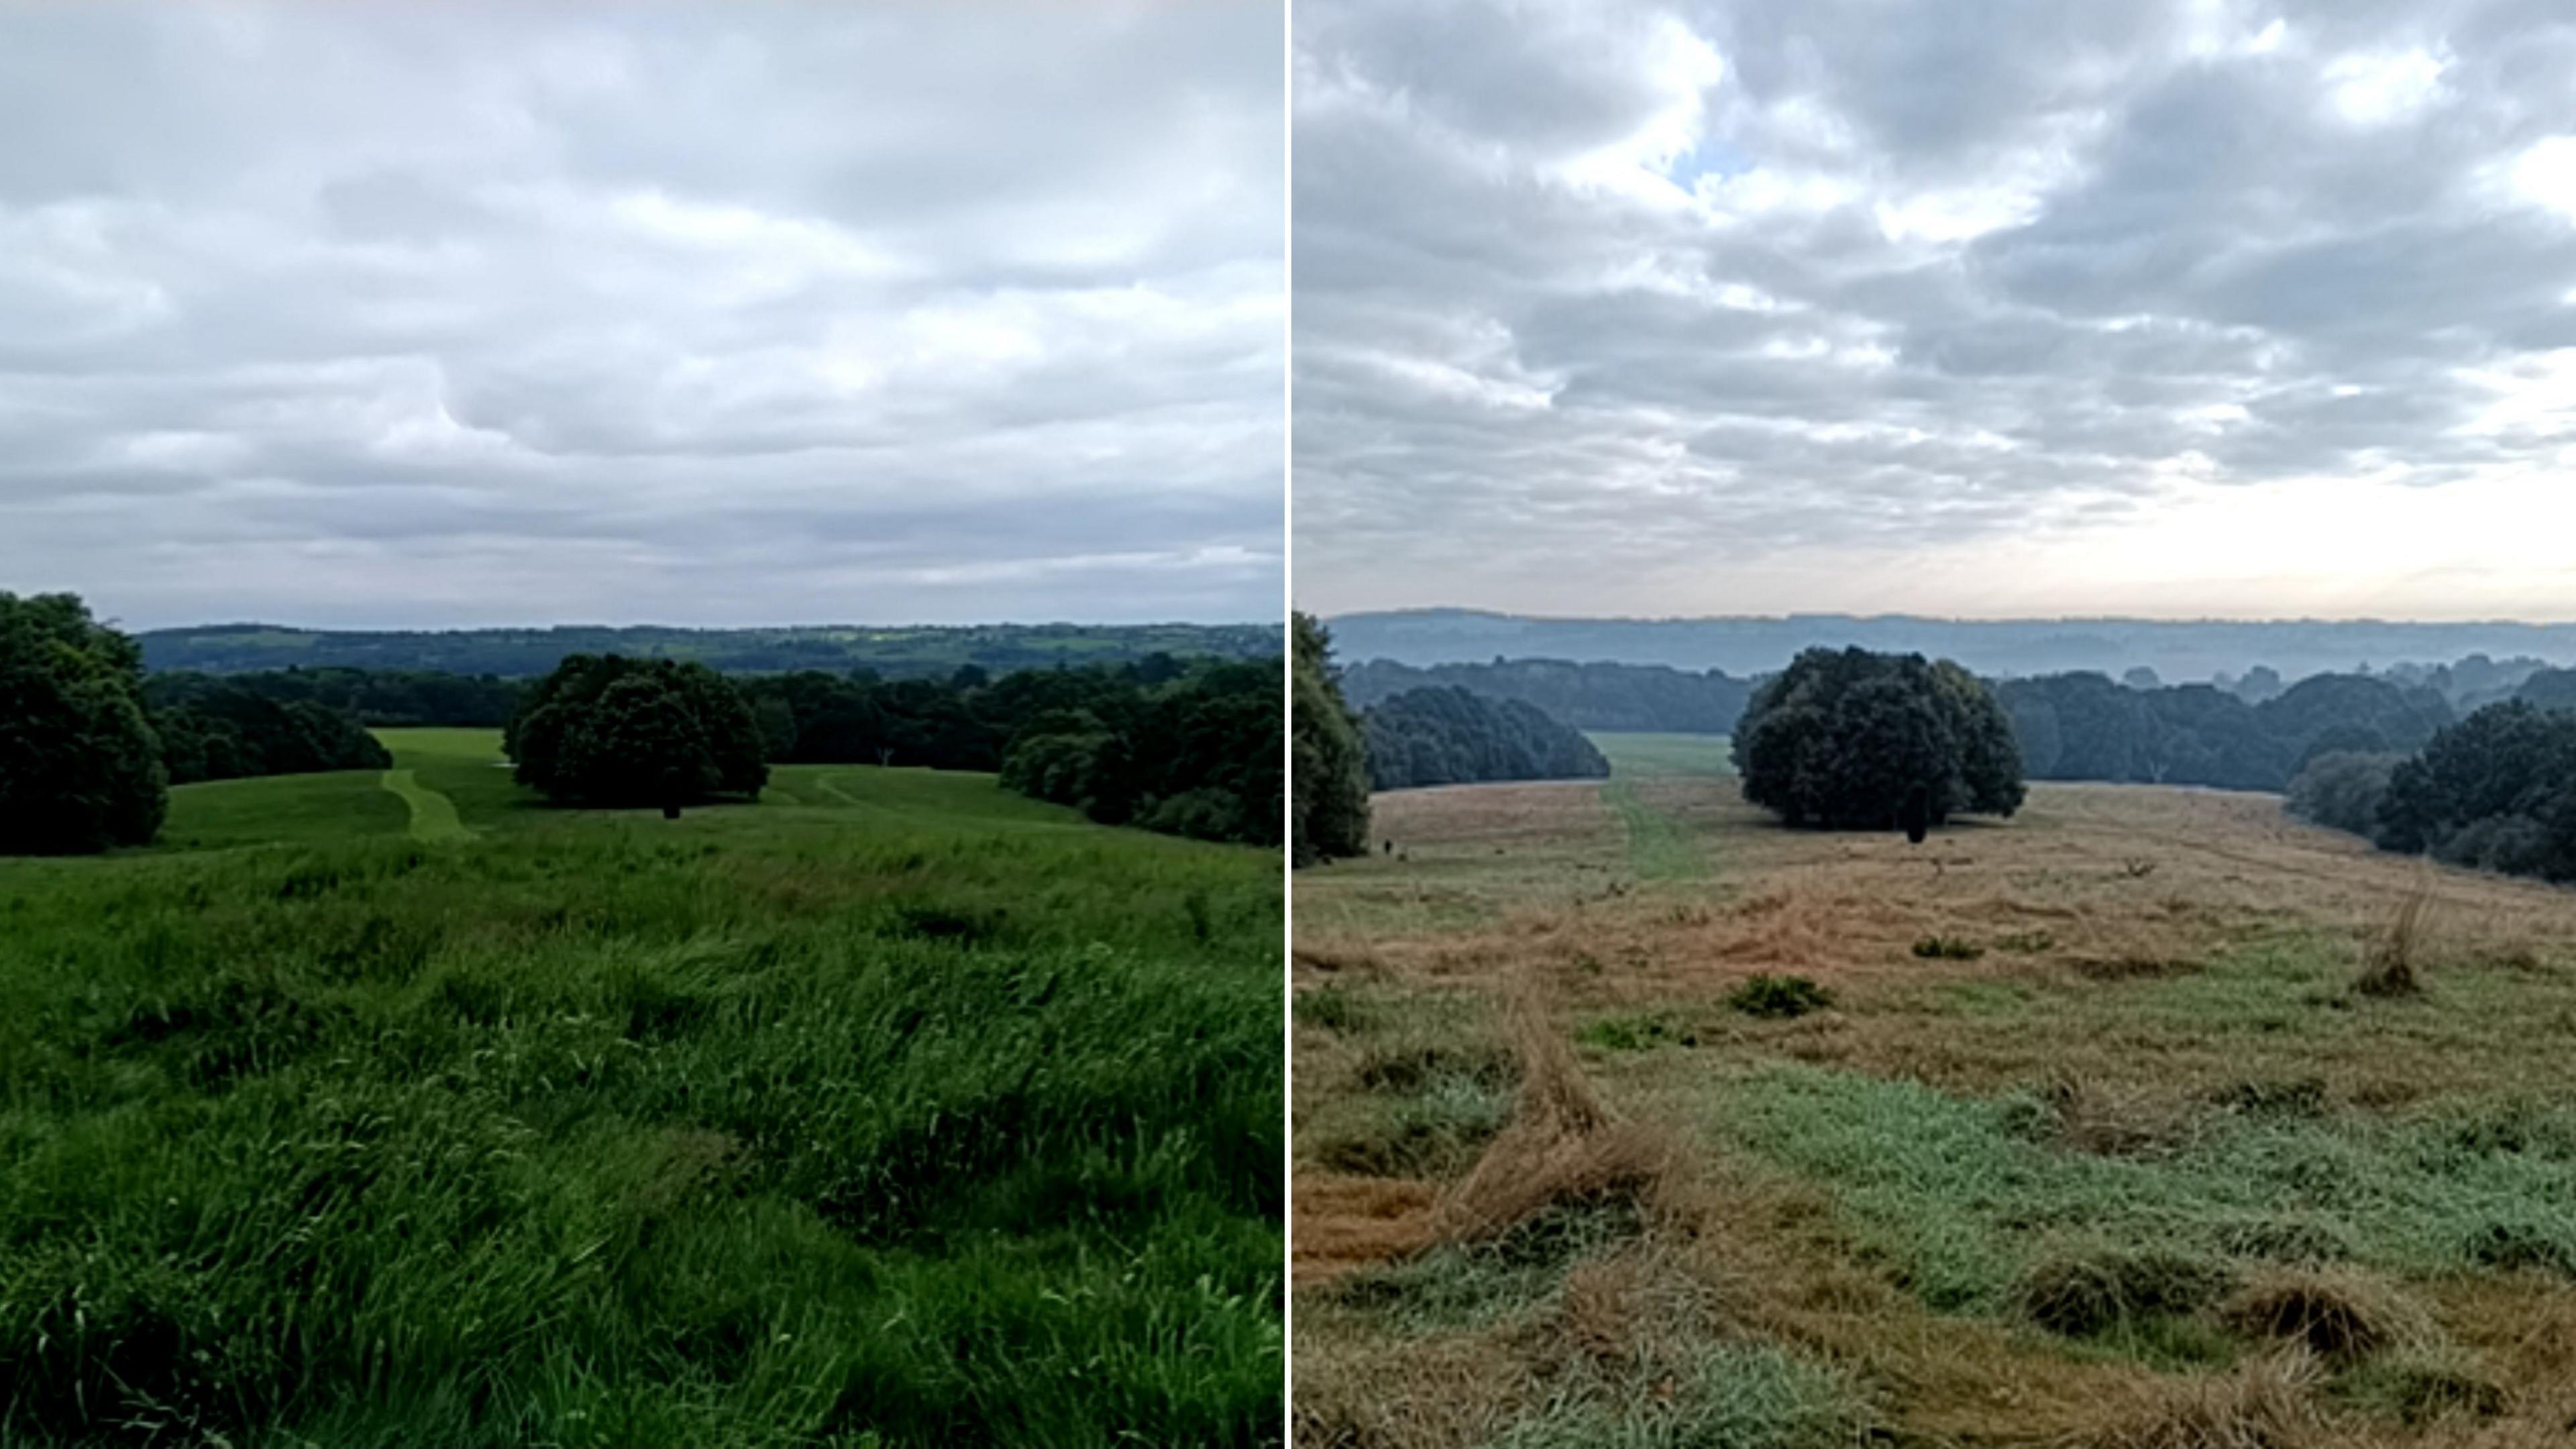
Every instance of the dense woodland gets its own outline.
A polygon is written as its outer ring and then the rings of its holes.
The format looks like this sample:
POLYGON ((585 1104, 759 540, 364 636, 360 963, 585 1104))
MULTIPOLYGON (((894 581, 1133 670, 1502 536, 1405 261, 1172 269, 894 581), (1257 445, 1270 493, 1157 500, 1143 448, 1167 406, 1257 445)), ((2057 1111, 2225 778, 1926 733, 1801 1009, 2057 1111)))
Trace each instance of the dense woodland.
POLYGON ((2137 689, 2097 673, 2083 672, 2003 681, 1996 692, 2010 718, 2030 778, 2154 783, 2281 791, 2308 761, 2327 752, 2401 752, 2419 747, 2455 718, 2446 697, 2427 685, 2406 686, 2377 676, 2331 674, 2311 677, 2255 704, 2209 684, 2137 689))
POLYGON ((284 700, 209 675, 147 677, 143 688, 150 721, 159 742, 169 782, 175 785, 215 780, 353 769, 383 769, 392 765, 391 755, 349 709, 308 697, 284 700))
POLYGON ((1665 666, 1530 658, 1496 659, 1488 663, 1451 663, 1419 668, 1379 658, 1350 666, 1340 675, 1344 695, 1353 706, 1366 710, 1395 695, 1430 686, 1458 686, 1493 699, 1521 701, 1578 730, 1725 734, 1733 732, 1755 684, 1716 670, 1694 673, 1665 666))
POLYGON ((2576 710, 2519 699, 2485 707, 2437 733, 2418 751, 2408 755, 2339 751, 2320 755, 2292 782, 2289 805, 2292 812, 2320 824, 2357 833, 2390 850, 2430 855, 2451 864, 2576 883, 2576 710))
POLYGON ((1380 700, 1362 712, 1361 723, 1371 789, 1384 790, 1478 782, 1607 777, 1610 764, 1581 732, 1520 699, 1491 699, 1454 685, 1416 688, 1380 700))

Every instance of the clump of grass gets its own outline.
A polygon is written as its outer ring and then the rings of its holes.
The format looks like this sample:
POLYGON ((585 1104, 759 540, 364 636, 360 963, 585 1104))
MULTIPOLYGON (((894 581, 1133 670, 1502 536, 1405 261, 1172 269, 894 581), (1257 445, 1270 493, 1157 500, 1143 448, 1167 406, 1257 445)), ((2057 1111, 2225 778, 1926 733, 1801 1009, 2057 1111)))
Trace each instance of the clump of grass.
POLYGON ((2105 1421, 2081 1428, 2062 1438, 2068 1449, 2288 1449, 2311 1444, 2320 1420, 2312 1398, 2319 1371, 2313 1361, 2296 1353, 2250 1361, 2231 1373, 2146 1381, 2103 1407, 2105 1421))
POLYGON ((2354 990, 2362 995, 2377 998, 2409 997, 2420 990, 2417 968, 2428 890, 2420 885, 2404 899, 2388 928, 2374 936, 2365 957, 2363 973, 2354 981, 2354 990))
POLYGON ((1832 1006, 1833 996, 1829 989, 1804 976, 1776 976, 1763 972, 1748 978, 1728 993, 1725 1001, 1732 1009, 1758 1018, 1779 1019, 1795 1018, 1832 1006))
POLYGON ((2377 1280, 2346 1269, 2271 1269, 2243 1285, 2219 1308, 2221 1321, 2245 1336, 2297 1344, 2327 1363, 2349 1363, 2401 1345, 2421 1345, 2430 1339, 2430 1323, 2420 1309, 2377 1280))
POLYGON ((2284 1079, 2238 1079, 2211 1095, 2212 1104, 2224 1110, 2246 1116, 2300 1119, 2315 1119, 2326 1115, 2327 1085, 2322 1077, 2304 1076, 2284 1079))
POLYGON ((1335 984, 1298 991, 1293 1000, 1295 1018, 1301 1024, 1336 1033, 1351 1033, 1362 1028, 1367 1013, 1354 994, 1335 984))
POLYGON ((2402 1350, 2357 1366, 2337 1376, 2330 1390, 2334 1400, 2359 1413, 2397 1422, 2411 1428, 2422 1428, 2446 1418, 2490 1419, 2503 1415, 2509 1404, 2507 1392, 2472 1361, 2452 1350, 2402 1350))
POLYGON ((2065 1338, 2092 1338, 2139 1327, 2152 1318, 2191 1316, 2211 1307, 2233 1287, 2234 1273, 2226 1264, 2204 1257, 2166 1250, 2097 1248, 2049 1254, 2036 1261, 2014 1286, 2012 1297, 2022 1317, 2065 1338))
POLYGON ((1828 1449, 1867 1441, 1873 1419, 1858 1388, 1842 1376, 1769 1343, 1743 1342, 1712 1345, 1680 1378, 1579 1374, 1555 1386, 1550 1398, 1491 1440, 1496 1449, 1631 1449, 1828 1449))
POLYGON ((1980 958, 1986 950, 1981 944, 1965 939, 1933 934, 1916 939, 1911 948, 1913 956, 1923 959, 1972 960, 1980 958))
POLYGON ((1609 1051, 1634 1052, 1665 1046, 1696 1047, 1699 1043, 1699 1033, 1687 1020, 1669 1012, 1626 1013, 1595 1018, 1581 1029, 1577 1038, 1585 1044, 1609 1051))

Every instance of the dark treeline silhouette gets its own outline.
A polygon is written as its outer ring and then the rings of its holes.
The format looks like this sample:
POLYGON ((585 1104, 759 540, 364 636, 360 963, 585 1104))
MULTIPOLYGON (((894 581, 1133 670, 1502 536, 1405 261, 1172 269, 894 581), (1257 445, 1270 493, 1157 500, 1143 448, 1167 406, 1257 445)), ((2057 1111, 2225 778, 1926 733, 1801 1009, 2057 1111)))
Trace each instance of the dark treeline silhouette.
POLYGON ((390 753, 349 710, 309 698, 281 700, 219 678, 194 674, 150 677, 143 692, 171 784, 353 769, 384 769, 393 764, 390 753))
MULTIPOLYGON (((2323 672, 2397 671, 2400 661, 2487 659, 2486 669, 2502 675, 2542 660, 2576 665, 2576 623, 2539 624, 2498 621, 2448 623, 2366 620, 2152 620, 2109 618, 1960 620, 1894 615, 1867 617, 1836 615, 1678 619, 1544 618, 1455 609, 1341 615, 1330 621, 1343 659, 1354 662, 1388 659, 1416 666, 1487 661, 1502 657, 1599 660, 1756 676, 1809 647, 1849 647, 1950 658, 1986 678, 2016 677, 2091 669, 2118 676, 2136 665, 2153 669, 2163 682, 2208 682, 2256 664, 2294 680, 2323 672)), ((2474 707, 2473 691, 2512 688, 2509 678, 2461 679, 2455 708, 2474 707)))
POLYGON ((146 682, 146 697, 156 703, 218 683, 283 704, 309 703, 349 714, 369 727, 446 727, 501 728, 512 717, 528 684, 491 675, 466 675, 433 670, 389 670, 337 666, 299 667, 217 675, 193 671, 172 671, 150 675, 146 682))
POLYGON ((1166 624, 1144 625, 1005 624, 943 627, 797 627, 726 629, 578 626, 458 630, 344 631, 300 629, 258 624, 225 624, 150 631, 138 636, 147 667, 155 671, 246 672, 339 667, 409 672, 426 671, 534 680, 574 655, 692 660, 724 673, 873 670, 883 677, 943 677, 969 664, 994 675, 1024 669, 1133 662, 1157 653, 1236 659, 1277 658, 1281 645, 1278 626, 1166 624))
POLYGON ((2310 760, 2331 752, 2397 753, 2419 747, 2454 718, 2446 698, 2427 685, 2408 687, 2378 676, 2326 675, 2312 676, 2257 704, 2208 684, 2136 689, 2093 672, 2002 681, 1995 690, 2013 724, 2027 774, 2034 779, 2154 783, 2281 791, 2310 760))
POLYGON ((1333 661, 1330 634, 1311 616, 1299 612, 1292 616, 1292 749, 1291 858, 1298 866, 1363 854, 1368 849, 1369 793, 1367 754, 1358 719, 1345 700, 1333 661))
POLYGON ((1489 698, 1521 701, 1579 730, 1724 734, 1734 731, 1755 684, 1714 670, 1696 674, 1665 666, 1532 658, 1496 659, 1486 663, 1452 663, 1420 668, 1381 658, 1353 665, 1341 672, 1342 688, 1351 705, 1366 710, 1397 694, 1430 686, 1459 686, 1489 698))
POLYGON ((2448 863, 2576 884, 2576 710, 2517 699, 2487 706, 2438 731, 2412 755, 2335 751, 2314 758, 2292 783, 2288 808, 2305 819, 2363 836, 2390 851, 2427 854, 2448 863))
POLYGON ((1607 777, 1611 768, 1598 749, 1579 731, 1520 699, 1491 699, 1454 685, 1411 689, 1376 701, 1360 717, 1370 786, 1382 790, 1478 782, 1607 777))
POLYGON ((0 590, 0 854, 82 854, 150 842, 167 811, 167 772, 142 699, 142 655, 129 637, 97 622, 81 599, 67 593, 21 597, 0 590))
POLYGON ((2023 801, 2024 789, 2012 729, 1989 687, 1955 662, 1858 650, 1811 649, 1757 689, 1734 738, 1734 755, 1746 800, 1779 814, 1787 824, 1850 829, 1902 829, 1916 841, 1957 813, 2011 816, 2023 801))

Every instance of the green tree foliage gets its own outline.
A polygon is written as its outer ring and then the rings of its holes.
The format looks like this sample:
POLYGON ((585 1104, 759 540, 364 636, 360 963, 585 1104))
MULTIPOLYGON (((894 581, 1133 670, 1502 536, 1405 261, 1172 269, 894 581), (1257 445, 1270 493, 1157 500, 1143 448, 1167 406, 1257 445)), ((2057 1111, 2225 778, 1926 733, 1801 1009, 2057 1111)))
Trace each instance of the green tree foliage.
POLYGON ((1371 787, 1380 790, 1490 781, 1607 777, 1610 764, 1583 734, 1519 699, 1489 699, 1454 685, 1412 689, 1382 700, 1362 713, 1362 727, 1371 787))
POLYGON ((142 655, 129 638, 97 622, 79 598, 66 594, 21 597, 0 591, 0 854, 80 854, 151 841, 167 809, 167 775, 141 699, 142 655))
POLYGON ((1292 762, 1291 851, 1298 865, 1365 853, 1369 811, 1367 757, 1358 722, 1343 697, 1332 661, 1329 633, 1312 617, 1298 612, 1292 620, 1292 700, 1290 725, 1292 762))
POLYGON ((294 668, 216 675, 187 671, 154 672, 145 683, 147 706, 162 710, 219 683, 282 704, 310 703, 355 717, 362 725, 384 727, 451 727, 496 728, 504 726, 516 710, 524 685, 490 675, 463 675, 435 671, 338 667, 294 668))
POLYGON ((1402 692, 1432 686, 1457 686, 1488 698, 1518 700, 1580 730, 1728 734, 1736 728, 1754 684, 1716 670, 1694 673, 1662 665, 1499 658, 1483 664, 1451 663, 1422 668, 1378 658, 1349 666, 1339 676, 1344 695, 1352 705, 1365 711, 1402 692))
POLYGON ((2201 684, 2139 690, 2095 672, 2076 672, 2007 681, 1997 691, 2014 728, 2032 778, 2174 784, 2250 790, 2282 791, 2305 764, 2329 753, 2401 753, 2419 746, 2452 717, 2440 691, 2362 675, 2315 675, 2254 705, 2241 694, 2201 684))
POLYGON ((2402 757, 2385 753, 2330 751, 2311 759, 2290 782, 2286 807, 2293 815, 2316 824, 2373 839, 2379 838, 2381 809, 2393 773, 2402 757))
POLYGON ((811 671, 742 680, 772 758, 797 763, 848 763, 998 772, 1008 789, 1080 808, 1095 819, 1206 839, 1276 845, 1282 817, 1280 675, 1277 659, 1239 663, 1157 654, 1123 665, 1025 670, 995 677, 970 665, 940 679, 883 680, 864 670, 844 677, 811 671))
POLYGON ((1935 827, 1956 813, 2012 814, 2024 798, 2018 753, 2005 712, 1985 685, 1956 664, 1927 662, 1921 655, 1880 655, 1858 649, 1804 651, 1786 670, 1757 689, 1735 736, 1735 755, 1746 799, 1780 814, 1789 824, 1861 829, 1895 829, 1902 821, 1935 827))
POLYGON ((2379 843, 2398 851, 2425 851, 2453 863, 2543 877, 2555 881, 2576 881, 2576 712, 2540 708, 2521 700, 2489 706, 2437 734, 2418 755, 2395 766, 2379 814, 2379 843))
POLYGON ((282 702, 226 679, 204 675, 153 676, 144 688, 172 784, 259 776, 390 767, 392 755, 351 714, 305 697, 282 702))
POLYGON ((735 684, 700 664, 581 655, 569 658, 531 688, 503 738, 520 781, 561 802, 603 807, 658 806, 671 809, 721 796, 755 798, 768 780, 761 733, 749 703, 735 684))
POLYGON ((1195 838, 1276 846, 1280 840, 1284 807, 1280 673, 1275 663, 1204 665, 1156 683, 1146 683, 1143 670, 1129 672, 1125 690, 1101 694, 1085 707, 1043 709, 1021 726, 1005 755, 1000 777, 1007 788, 1079 808, 1093 819, 1195 838))

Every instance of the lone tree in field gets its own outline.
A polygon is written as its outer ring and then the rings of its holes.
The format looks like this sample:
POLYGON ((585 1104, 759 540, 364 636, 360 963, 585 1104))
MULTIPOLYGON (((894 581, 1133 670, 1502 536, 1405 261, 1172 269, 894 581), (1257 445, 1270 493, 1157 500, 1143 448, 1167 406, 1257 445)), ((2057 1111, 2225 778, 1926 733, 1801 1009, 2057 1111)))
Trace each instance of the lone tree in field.
POLYGON ((1851 649, 1809 649, 1755 692, 1735 735, 1734 752, 1746 800, 1776 812, 1789 824, 1848 829, 1903 829, 1916 840, 1957 813, 2012 815, 2024 798, 2019 755, 2009 719, 1987 686, 1956 664, 1851 649))
POLYGON ((0 591, 0 854, 79 854, 150 842, 159 829, 167 807, 167 776, 142 703, 142 654, 131 639, 95 621, 79 598, 67 594, 20 597, 0 591))
POLYGON ((767 781, 760 727, 739 688, 701 664, 578 655, 567 658, 531 689, 505 732, 505 749, 516 764, 516 778, 559 802, 602 807, 658 806, 668 815, 718 797, 755 798, 767 781))
POLYGON ((1291 727, 1292 778, 1291 841, 1293 859, 1300 864, 1367 853, 1368 766, 1359 723, 1345 702, 1331 664, 1329 635, 1313 617, 1297 612, 1292 620, 1293 682, 1291 727))

